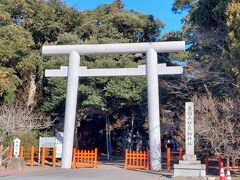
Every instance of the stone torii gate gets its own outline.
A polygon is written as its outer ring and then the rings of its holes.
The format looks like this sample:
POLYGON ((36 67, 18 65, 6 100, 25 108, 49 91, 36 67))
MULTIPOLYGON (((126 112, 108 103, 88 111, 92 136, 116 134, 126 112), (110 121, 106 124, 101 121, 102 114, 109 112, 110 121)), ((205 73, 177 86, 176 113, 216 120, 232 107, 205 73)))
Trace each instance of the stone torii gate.
POLYGON ((167 67, 166 64, 158 64, 157 53, 174 52, 185 50, 185 41, 172 41, 170 42, 138 43, 108 44, 78 45, 67 45, 47 46, 43 46, 42 50, 42 54, 47 56, 62 55, 69 55, 69 66, 63 66, 58 70, 45 70, 45 77, 68 77, 67 86, 67 92, 65 113, 64 126, 63 151, 62 160, 62 168, 71 168, 72 153, 75 123, 76 109, 79 77, 102 76, 130 76, 147 75, 148 114, 149 130, 150 163, 151 170, 157 170, 161 169, 161 148, 160 125, 159 100, 158 81, 158 75, 182 74, 183 70, 182 67, 176 66, 167 67), (80 55, 90 55, 113 54, 128 54, 131 53, 146 53, 147 61, 146 65, 141 65, 136 68, 125 68, 103 69, 86 69, 88 68, 80 65, 80 55))

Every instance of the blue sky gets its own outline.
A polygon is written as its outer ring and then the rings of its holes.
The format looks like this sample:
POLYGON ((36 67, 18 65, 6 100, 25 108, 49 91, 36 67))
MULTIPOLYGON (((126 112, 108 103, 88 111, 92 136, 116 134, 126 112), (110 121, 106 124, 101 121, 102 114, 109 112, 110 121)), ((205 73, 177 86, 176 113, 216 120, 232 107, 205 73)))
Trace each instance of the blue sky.
MULTIPOLYGON (((181 19, 184 15, 185 14, 178 15, 180 14, 175 14, 171 11, 171 7, 173 2, 173 0, 122 0, 122 1, 125 5, 125 9, 128 10, 132 9, 136 11, 144 13, 153 15, 159 19, 165 24, 165 28, 163 30, 161 35, 162 35, 167 32, 169 32, 173 30, 181 30, 181 19)), ((74 6, 78 8, 76 9, 83 10, 94 9, 101 4, 109 4, 113 2, 115 0, 62 0, 66 3, 74 6)))

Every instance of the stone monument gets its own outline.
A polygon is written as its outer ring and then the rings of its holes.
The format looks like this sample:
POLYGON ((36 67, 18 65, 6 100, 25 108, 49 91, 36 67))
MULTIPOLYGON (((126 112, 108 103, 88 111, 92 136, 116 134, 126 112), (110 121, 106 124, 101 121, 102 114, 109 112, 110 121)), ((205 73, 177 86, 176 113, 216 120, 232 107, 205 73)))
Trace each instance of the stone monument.
POLYGON ((7 164, 7 169, 10 170, 22 171, 24 168, 24 159, 21 157, 19 157, 20 151, 20 144, 21 140, 17 138, 13 140, 14 144, 14 148, 13 151, 14 149, 13 153, 14 157, 10 158, 10 159, 7 164))
POLYGON ((185 105, 185 150, 186 148, 184 157, 183 155, 183 160, 181 160, 180 159, 179 164, 174 164, 174 176, 197 177, 205 177, 206 175, 205 164, 201 164, 201 162, 197 160, 196 156, 194 153, 194 107, 193 102, 186 102, 185 105))

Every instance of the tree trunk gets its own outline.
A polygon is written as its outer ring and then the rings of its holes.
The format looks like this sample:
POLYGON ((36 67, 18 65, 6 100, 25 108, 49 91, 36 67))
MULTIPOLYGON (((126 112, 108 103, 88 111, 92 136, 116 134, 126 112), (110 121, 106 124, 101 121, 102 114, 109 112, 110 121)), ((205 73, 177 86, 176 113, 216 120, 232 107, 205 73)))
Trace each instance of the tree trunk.
POLYGON ((30 82, 28 91, 28 95, 27 104, 26 102, 27 106, 31 106, 31 105, 35 104, 35 100, 36 88, 35 78, 34 75, 30 75, 30 82))
POLYGON ((107 155, 107 160, 109 161, 110 160, 109 147, 109 137, 108 133, 109 135, 108 122, 108 116, 107 114, 105 118, 106 126, 106 149, 107 153, 106 151, 107 155))

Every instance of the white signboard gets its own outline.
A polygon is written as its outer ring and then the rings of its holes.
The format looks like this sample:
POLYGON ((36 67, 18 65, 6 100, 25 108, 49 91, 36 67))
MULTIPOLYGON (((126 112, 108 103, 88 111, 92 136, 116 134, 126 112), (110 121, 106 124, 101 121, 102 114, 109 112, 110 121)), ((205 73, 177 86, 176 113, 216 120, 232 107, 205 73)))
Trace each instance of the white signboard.
POLYGON ((55 144, 55 137, 40 137, 39 141, 39 145, 40 149, 42 147, 50 148, 53 148, 55 144))
POLYGON ((21 143, 20 139, 17 138, 13 140, 14 142, 14 150, 13 155, 17 158, 19 156, 20 148, 20 141, 21 143))
POLYGON ((62 143, 57 143, 57 141, 55 145, 56 147, 56 158, 62 158, 62 143))
POLYGON ((63 132, 57 131, 55 134, 55 138, 56 138, 55 142, 56 150, 56 158, 62 158, 62 153, 63 139, 63 132))
POLYGON ((185 141, 186 145, 186 155, 194 155, 194 106, 193 102, 186 102, 185 107, 185 122, 186 142, 185 141))
POLYGON ((41 149, 41 147, 52 148, 55 146, 55 137, 40 137, 39 140, 39 154, 38 158, 39 156, 38 163, 40 166, 41 149))

